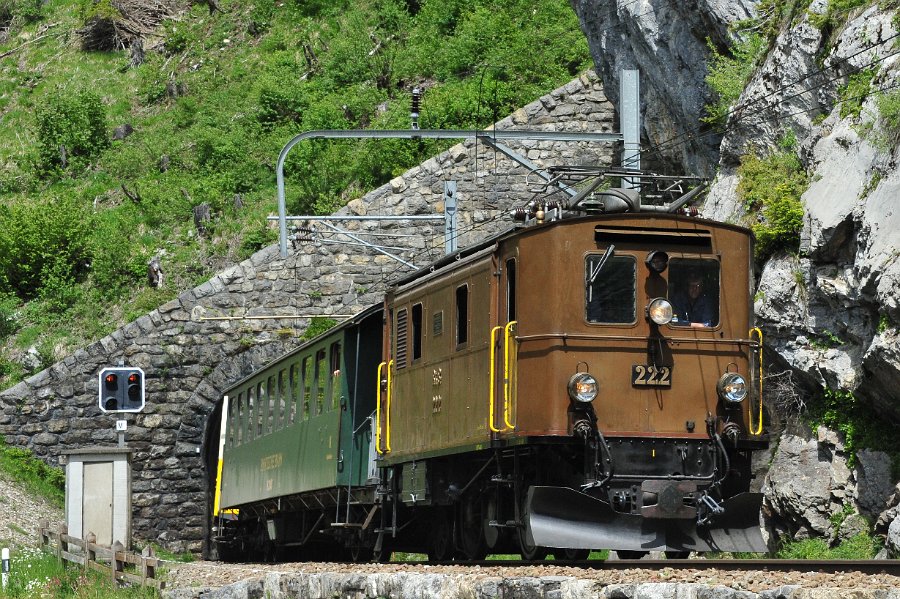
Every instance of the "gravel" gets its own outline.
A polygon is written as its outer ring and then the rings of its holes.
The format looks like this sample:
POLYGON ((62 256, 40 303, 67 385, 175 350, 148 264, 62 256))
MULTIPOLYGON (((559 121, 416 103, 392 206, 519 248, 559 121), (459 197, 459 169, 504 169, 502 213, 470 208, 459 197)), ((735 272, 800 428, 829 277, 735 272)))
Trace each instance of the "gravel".
POLYGON ((52 523, 59 523, 64 521, 63 510, 45 499, 36 497, 25 491, 20 484, 11 480, 6 474, 0 473, 0 546, 10 548, 14 551, 19 548, 38 545, 37 528, 41 520, 47 520, 52 523))

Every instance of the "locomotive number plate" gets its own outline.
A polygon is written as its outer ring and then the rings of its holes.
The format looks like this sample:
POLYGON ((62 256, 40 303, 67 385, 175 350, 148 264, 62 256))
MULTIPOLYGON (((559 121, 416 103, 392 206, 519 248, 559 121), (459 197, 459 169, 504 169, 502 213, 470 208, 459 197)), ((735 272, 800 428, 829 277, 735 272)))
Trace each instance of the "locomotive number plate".
POLYGON ((671 368, 663 366, 659 367, 650 365, 638 364, 632 365, 632 386, 671 386, 671 368))

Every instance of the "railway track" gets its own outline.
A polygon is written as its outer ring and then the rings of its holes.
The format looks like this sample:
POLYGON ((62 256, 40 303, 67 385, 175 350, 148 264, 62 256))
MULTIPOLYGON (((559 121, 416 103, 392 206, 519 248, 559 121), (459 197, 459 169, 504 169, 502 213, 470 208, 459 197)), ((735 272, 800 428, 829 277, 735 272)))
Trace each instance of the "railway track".
MULTIPOLYGON (((775 559, 663 559, 659 560, 641 559, 621 559, 619 560, 595 560, 575 561, 557 560, 550 562, 529 562, 517 560, 490 560, 466 562, 452 562, 428 563, 429 565, 450 566, 507 567, 533 567, 537 565, 549 565, 597 570, 627 570, 636 569, 659 570, 667 569, 678 570, 764 571, 779 572, 816 572, 827 573, 856 572, 868 574, 887 574, 900 576, 900 560, 797 560, 775 559)), ((416 561, 394 563, 410 566, 421 566, 426 562, 416 561)))

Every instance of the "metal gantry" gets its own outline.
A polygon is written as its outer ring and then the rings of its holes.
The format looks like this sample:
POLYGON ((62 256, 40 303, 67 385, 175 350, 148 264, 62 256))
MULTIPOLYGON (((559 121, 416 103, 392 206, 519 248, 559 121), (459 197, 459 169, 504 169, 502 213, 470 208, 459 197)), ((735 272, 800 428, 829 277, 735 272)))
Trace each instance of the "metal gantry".
MULTIPOLYGON (((291 149, 302 141, 316 139, 474 139, 494 148, 543 179, 549 185, 555 186, 571 198, 578 193, 569 186, 558 180, 520 154, 498 142, 508 140, 555 141, 562 142, 624 142, 623 164, 639 164, 640 130, 638 71, 623 71, 622 106, 620 110, 620 133, 547 131, 527 130, 437 130, 428 129, 392 130, 314 130, 299 134, 286 143, 280 152, 276 166, 276 175, 281 256, 285 258, 288 254, 287 243, 288 239, 287 220, 317 220, 323 222, 330 220, 383 220, 388 219, 409 220, 441 220, 442 216, 366 217, 341 216, 325 217, 290 217, 286 214, 284 164, 291 149)), ((455 247, 455 223, 445 222, 445 234, 455 247)), ((445 188, 444 196, 445 202, 449 196, 456 198, 456 191, 445 188)), ((358 240, 389 256, 372 244, 358 240)), ((390 255, 395 259, 407 264, 403 259, 390 255)), ((448 252, 451 243, 447 241, 448 252)))

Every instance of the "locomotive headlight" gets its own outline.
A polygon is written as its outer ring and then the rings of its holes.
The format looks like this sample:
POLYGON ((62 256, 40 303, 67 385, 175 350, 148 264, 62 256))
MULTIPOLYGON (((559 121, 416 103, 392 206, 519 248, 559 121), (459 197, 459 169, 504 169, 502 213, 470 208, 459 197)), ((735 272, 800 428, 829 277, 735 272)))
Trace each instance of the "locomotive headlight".
POLYGON ((668 324, 673 319, 673 308, 671 303, 665 298, 656 298, 651 301, 647 308, 647 315, 652 321, 658 325, 668 324))
POLYGON ((726 402, 736 404, 741 402, 746 398, 748 390, 746 380, 740 374, 734 373, 725 373, 720 378, 717 384, 717 391, 719 396, 726 402))
POLYGON ((599 385, 594 377, 588 373, 577 373, 570 378, 568 385, 568 392, 570 397, 574 402, 581 403, 588 403, 592 401, 597 397, 599 389, 599 385))

